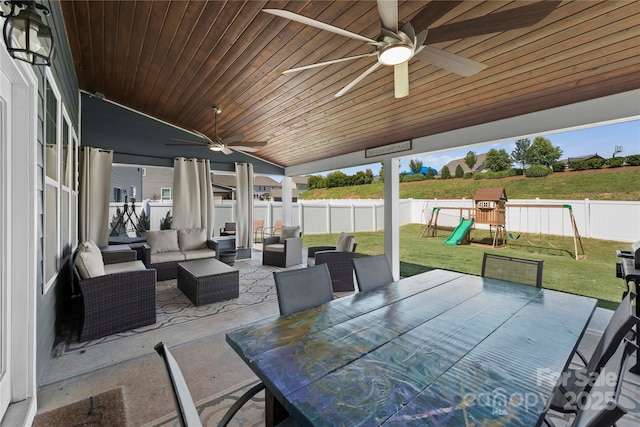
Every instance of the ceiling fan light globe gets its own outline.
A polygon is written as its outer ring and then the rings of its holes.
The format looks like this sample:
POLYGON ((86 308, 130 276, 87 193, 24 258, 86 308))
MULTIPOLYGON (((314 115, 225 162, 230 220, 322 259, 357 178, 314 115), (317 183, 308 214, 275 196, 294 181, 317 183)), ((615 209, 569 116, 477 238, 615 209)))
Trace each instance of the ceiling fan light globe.
POLYGON ((222 151, 224 148, 224 146, 220 145, 210 145, 209 148, 211 151, 218 152, 222 151))
POLYGON ((395 44, 383 48, 379 51, 378 58, 380 62, 384 65, 395 65, 400 64, 407 61, 412 57, 413 53, 413 49, 409 46, 402 44, 395 44))

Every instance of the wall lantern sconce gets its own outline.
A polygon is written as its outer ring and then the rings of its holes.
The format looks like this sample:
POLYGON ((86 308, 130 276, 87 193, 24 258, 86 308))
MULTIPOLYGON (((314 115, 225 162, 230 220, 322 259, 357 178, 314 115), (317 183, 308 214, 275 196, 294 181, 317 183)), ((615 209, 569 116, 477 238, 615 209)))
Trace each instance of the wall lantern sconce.
POLYGON ((0 17, 6 18, 3 29, 3 37, 8 52, 13 58, 27 62, 33 65, 41 65, 50 66, 54 51, 54 44, 51 30, 41 19, 39 12, 46 16, 51 12, 44 6, 31 1, 0 0, 0 17))

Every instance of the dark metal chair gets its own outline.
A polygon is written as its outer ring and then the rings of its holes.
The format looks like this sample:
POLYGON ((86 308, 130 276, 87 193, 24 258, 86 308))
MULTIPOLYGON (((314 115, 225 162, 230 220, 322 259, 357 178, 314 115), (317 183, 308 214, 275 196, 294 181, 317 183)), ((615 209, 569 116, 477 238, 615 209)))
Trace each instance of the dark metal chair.
POLYGON ((202 425, 197 409, 180 368, 177 362, 169 350, 163 342, 159 342, 154 348, 163 359, 169 378, 179 421, 182 427, 201 427, 202 425))
POLYGON ((588 361, 581 352, 577 350, 576 354, 585 366, 574 369, 570 368, 563 374, 564 382, 557 387, 551 401, 550 408, 556 411, 566 413, 576 413, 579 406, 574 398, 582 393, 588 392, 592 382, 600 373, 603 367, 616 351, 624 338, 633 338, 633 326, 639 323, 639 319, 632 314, 634 293, 626 293, 618 306, 599 341, 592 355, 588 361), (592 379, 585 383, 584 378, 592 379))
MULTIPOLYGON (((628 359, 638 348, 632 341, 624 340, 617 347, 615 352, 603 367, 598 378, 588 392, 577 395, 576 399, 579 403, 574 420, 570 427, 585 427, 612 426, 627 413, 626 409, 620 405, 619 398, 628 359)), ((554 427, 554 422, 547 416, 544 421, 547 426, 554 427)))
POLYGON ((316 266, 292 270, 273 272, 280 311, 280 315, 283 316, 318 306, 333 299, 333 295, 331 279, 327 264, 322 264, 316 266))
POLYGON ((481 276, 484 277, 502 280, 522 284, 534 286, 541 288, 542 284, 543 265, 544 261, 540 261, 486 253, 484 253, 481 276))
POLYGON ((364 292, 383 286, 389 285, 394 281, 392 271, 385 254, 379 255, 352 259, 352 263, 354 268, 359 291, 364 292))

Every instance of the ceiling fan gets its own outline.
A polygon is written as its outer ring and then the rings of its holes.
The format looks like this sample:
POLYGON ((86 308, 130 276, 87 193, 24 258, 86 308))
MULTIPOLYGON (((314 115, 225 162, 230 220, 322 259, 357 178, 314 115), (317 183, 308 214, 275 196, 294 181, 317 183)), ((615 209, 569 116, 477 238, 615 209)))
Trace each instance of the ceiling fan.
POLYGON ((268 142, 242 142, 244 135, 240 134, 235 135, 224 138, 220 138, 217 133, 217 116, 223 111, 215 106, 212 109, 214 113, 214 139, 210 138, 206 135, 196 130, 192 131, 207 142, 202 142, 178 138, 171 138, 172 140, 185 142, 188 144, 164 144, 170 146, 206 146, 212 151, 217 151, 222 152, 226 155, 231 154, 233 151, 252 152, 258 151, 259 148, 265 146, 268 142))
POLYGON ((398 0, 376 0, 381 22, 380 34, 376 40, 285 10, 273 9, 262 9, 265 12, 347 37, 357 39, 375 47, 375 52, 338 59, 294 68, 284 71, 283 74, 290 73, 366 57, 377 56, 377 62, 337 93, 334 97, 340 97, 381 66, 393 66, 395 97, 399 98, 407 96, 409 92, 409 78, 408 63, 412 57, 463 76, 470 76, 484 70, 488 65, 424 44, 426 42, 433 43, 529 26, 537 22, 553 10, 561 2, 557 1, 543 1, 504 11, 492 13, 485 16, 445 25, 432 29, 427 28, 458 5, 462 1, 430 1, 410 21, 400 26, 398 19, 398 0))

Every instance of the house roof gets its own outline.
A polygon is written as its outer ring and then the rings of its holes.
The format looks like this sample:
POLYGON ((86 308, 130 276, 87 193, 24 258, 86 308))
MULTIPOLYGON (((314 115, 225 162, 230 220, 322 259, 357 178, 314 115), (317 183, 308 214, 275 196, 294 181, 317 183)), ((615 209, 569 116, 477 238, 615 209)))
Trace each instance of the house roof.
POLYGON ((567 163, 575 161, 595 159, 604 159, 604 158, 596 153, 594 154, 590 154, 579 156, 574 156, 561 160, 563 163, 567 163))
MULTIPOLYGON (((215 174, 214 172, 212 180, 213 184, 218 185, 222 185, 227 187, 236 188, 237 186, 236 180, 236 176, 231 174, 215 174)), ((254 186, 281 187, 281 184, 269 176, 255 175, 254 178, 254 186)))
POLYGON ((473 170, 468 167, 464 161, 464 158, 456 159, 451 161, 446 165, 449 169, 452 176, 454 175, 459 164, 464 172, 475 172, 482 171, 484 167, 484 162, 486 157, 486 153, 481 154, 476 154, 477 160, 473 170))
MULTIPOLYGON (((428 152, 562 128, 638 114, 637 97, 624 103, 608 102, 609 108, 593 109, 593 115, 562 115, 551 113, 545 120, 525 119, 517 126, 505 127, 503 120, 640 89, 637 67, 640 9, 635 2, 537 1, 533 2, 485 1, 399 1, 398 20, 411 23, 419 30, 428 29, 426 45, 488 65, 485 69, 468 78, 415 58, 409 62, 410 95, 396 100, 393 89, 393 67, 381 66, 340 98, 334 95, 376 63, 373 56, 283 75, 289 68, 374 52, 372 45, 263 12, 264 7, 277 7, 374 39, 380 34, 380 18, 375 1, 296 1, 274 4, 265 0, 243 2, 165 1, 141 2, 97 0, 60 2, 79 86, 82 90, 186 130, 194 129, 214 138, 214 105, 223 110, 217 118, 217 133, 223 138, 243 134, 242 141, 265 141, 269 143, 250 156, 236 152, 228 156, 195 146, 172 147, 188 157, 206 156, 218 165, 254 159, 292 171, 291 175, 329 170, 329 165, 362 165, 383 160, 384 156, 366 157, 364 150, 412 140, 412 148, 406 154, 428 152), (460 129, 494 123, 481 133, 450 134, 460 129)), ((153 161, 153 156, 175 156, 165 144, 175 143, 173 132, 158 132, 142 144, 120 144, 114 150, 129 163, 153 161)), ((111 126, 102 131, 136 130, 136 123, 117 122, 107 115, 95 116, 111 126)), ((107 134, 103 142, 115 144, 119 141, 107 134)), ((83 99, 83 123, 89 109, 83 99)))

